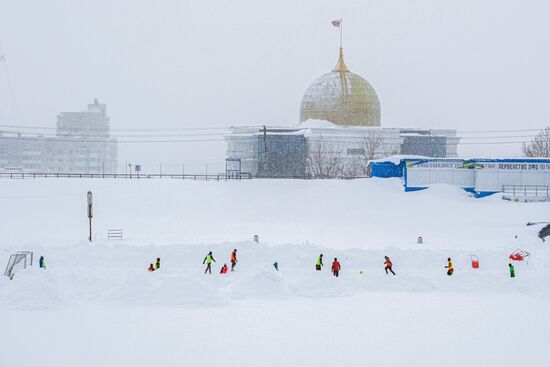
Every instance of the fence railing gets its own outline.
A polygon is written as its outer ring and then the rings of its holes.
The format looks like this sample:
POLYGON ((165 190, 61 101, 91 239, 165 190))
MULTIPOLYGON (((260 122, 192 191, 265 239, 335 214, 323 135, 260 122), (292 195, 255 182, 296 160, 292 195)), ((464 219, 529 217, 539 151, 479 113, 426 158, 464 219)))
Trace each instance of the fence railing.
POLYGON ((122 240, 123 238, 123 230, 121 229, 108 229, 108 240, 122 240))
POLYGON ((215 174, 148 174, 106 173, 55 173, 51 172, 45 173, 19 172, 0 172, 0 179, 21 179, 44 178, 94 178, 131 179, 169 179, 213 181, 239 180, 246 179, 299 179, 303 180, 320 179, 343 180, 349 180, 367 178, 369 177, 364 175, 319 177, 309 175, 299 176, 292 176, 276 177, 259 175, 255 176, 249 173, 244 172, 238 173, 235 172, 215 174))
POLYGON ((253 177, 248 173, 232 173, 228 175, 224 173, 218 174, 139 174, 113 173, 115 174, 89 173, 26 173, 20 172, 14 173, 0 172, 0 178, 9 179, 24 179, 47 178, 90 178, 94 179, 99 178, 126 179, 172 179, 189 180, 218 181, 233 180, 250 179, 253 177))
POLYGON ((541 197, 550 197, 550 185, 504 185, 502 190, 504 194, 510 194, 514 196, 518 196, 541 197))

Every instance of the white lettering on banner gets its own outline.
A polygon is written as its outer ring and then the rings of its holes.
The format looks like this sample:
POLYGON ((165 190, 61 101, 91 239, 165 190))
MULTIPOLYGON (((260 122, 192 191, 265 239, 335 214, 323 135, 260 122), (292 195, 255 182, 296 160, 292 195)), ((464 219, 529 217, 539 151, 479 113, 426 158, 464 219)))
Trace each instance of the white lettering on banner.
POLYGON ((511 170, 520 171, 550 171, 550 163, 540 163, 518 162, 478 162, 472 161, 468 162, 458 161, 428 161, 426 162, 418 162, 420 163, 412 162, 407 164, 407 169, 422 168, 447 169, 471 169, 473 168, 481 170, 485 169, 488 170, 500 170, 507 171, 511 170))
POLYGON ((503 171, 510 170, 533 171, 550 171, 550 163, 533 163, 501 162, 485 162, 483 163, 476 163, 476 169, 505 170, 503 171))
POLYGON ((421 163, 415 164, 407 168, 466 168, 464 167, 463 166, 463 162, 424 162, 426 163, 421 163))

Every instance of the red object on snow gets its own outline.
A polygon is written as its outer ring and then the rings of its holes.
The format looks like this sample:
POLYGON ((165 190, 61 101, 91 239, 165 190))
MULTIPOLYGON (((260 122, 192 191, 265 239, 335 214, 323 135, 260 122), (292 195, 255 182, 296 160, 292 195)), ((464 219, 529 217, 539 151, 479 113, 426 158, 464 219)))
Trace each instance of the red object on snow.
POLYGON ((518 249, 517 249, 511 253, 509 257, 510 260, 517 261, 528 261, 530 257, 530 253, 524 250, 518 249))
POLYGON ((472 268, 477 269, 479 268, 479 260, 477 256, 475 255, 470 255, 471 262, 472 266, 472 268))

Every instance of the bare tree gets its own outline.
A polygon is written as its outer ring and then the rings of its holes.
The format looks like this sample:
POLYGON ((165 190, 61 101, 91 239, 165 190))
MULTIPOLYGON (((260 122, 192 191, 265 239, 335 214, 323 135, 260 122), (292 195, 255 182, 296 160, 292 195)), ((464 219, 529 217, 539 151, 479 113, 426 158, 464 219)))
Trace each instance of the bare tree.
POLYGON ((342 175, 343 168, 342 152, 336 145, 322 141, 322 138, 311 142, 308 147, 307 157, 308 169, 308 174, 314 178, 333 178, 342 175))
POLYGON ((522 145, 522 150, 523 154, 527 157, 550 157, 550 125, 549 127, 544 128, 529 142, 524 142, 522 145))
POLYGON ((357 150, 358 154, 358 157, 350 160, 350 163, 346 170, 347 175, 357 176, 366 174, 368 169, 368 163, 372 160, 386 157, 400 153, 400 146, 386 144, 383 136, 378 131, 369 131, 360 144, 357 150))
POLYGON ((384 138, 378 133, 374 131, 369 131, 367 135, 363 140, 361 144, 363 151, 363 157, 366 162, 370 160, 379 158, 380 152, 384 144, 384 138))

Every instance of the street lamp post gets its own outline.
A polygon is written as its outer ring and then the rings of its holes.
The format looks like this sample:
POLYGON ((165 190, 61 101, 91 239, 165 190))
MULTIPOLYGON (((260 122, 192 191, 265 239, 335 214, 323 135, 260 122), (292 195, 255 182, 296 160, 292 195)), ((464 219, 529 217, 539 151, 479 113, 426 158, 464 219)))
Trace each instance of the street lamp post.
POLYGON ((91 243, 92 239, 92 219, 93 215, 92 208, 92 202, 93 200, 91 191, 88 191, 87 196, 88 211, 89 227, 89 240, 91 243))

